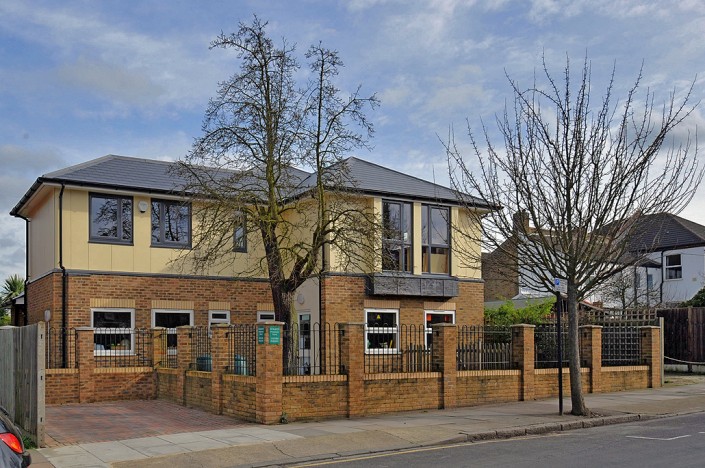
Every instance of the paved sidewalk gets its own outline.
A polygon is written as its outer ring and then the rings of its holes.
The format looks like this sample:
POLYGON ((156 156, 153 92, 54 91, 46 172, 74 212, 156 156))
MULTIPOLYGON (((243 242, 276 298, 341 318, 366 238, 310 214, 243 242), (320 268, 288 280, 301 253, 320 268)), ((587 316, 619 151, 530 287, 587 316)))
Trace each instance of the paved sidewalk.
MULTIPOLYGON (((85 443, 33 451, 34 466, 42 466, 43 457, 56 467, 112 466, 125 468, 135 466, 176 468, 198 466, 216 467, 249 466, 264 466, 431 445, 527 435, 620 423, 668 415, 705 411, 705 379, 698 377, 667 377, 666 381, 673 380, 687 385, 667 386, 663 388, 603 394, 586 394, 586 404, 597 415, 590 419, 557 414, 557 399, 499 404, 457 409, 404 413, 384 416, 267 426, 252 424, 239 424, 233 427, 105 442, 85 443)), ((570 403, 567 398, 564 407, 570 410, 570 403)))

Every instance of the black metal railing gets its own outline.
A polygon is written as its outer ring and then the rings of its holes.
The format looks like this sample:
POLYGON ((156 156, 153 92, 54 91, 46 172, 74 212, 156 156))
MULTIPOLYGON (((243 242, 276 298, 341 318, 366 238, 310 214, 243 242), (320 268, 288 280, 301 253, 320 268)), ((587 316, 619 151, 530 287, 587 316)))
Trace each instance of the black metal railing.
POLYGON ((96 367, 131 367, 152 366, 153 362, 152 357, 153 346, 151 329, 113 328, 95 328, 94 333, 94 354, 96 367))
POLYGON ((504 370, 512 368, 512 347, 511 328, 504 326, 462 326, 458 330, 457 370, 504 370))
POLYGON ((76 337, 76 330, 73 328, 56 328, 52 327, 47 330, 46 335, 45 358, 45 367, 50 369, 57 368, 77 368, 76 337))
POLYGON ((161 367, 174 369, 178 368, 178 350, 177 346, 178 342, 178 336, 175 329, 168 329, 164 328, 156 338, 156 339, 160 341, 160 346, 164 354, 162 360, 159 364, 161 367))
MULTIPOLYGON (((559 361, 558 352, 558 344, 557 327, 554 323, 537 325, 534 332, 535 358, 535 369, 550 368, 558 368, 559 361)), ((567 325, 562 325, 562 330, 561 334, 562 342, 562 352, 561 361, 564 368, 568 367, 568 329, 567 325)))
POLYGON ((252 324, 245 324, 243 325, 230 325, 226 332, 226 336, 228 343, 228 363, 225 372, 231 374, 256 376, 256 325, 252 324))
POLYGON ((321 323, 298 323, 291 326, 284 326, 284 338, 286 345, 289 356, 285 359, 284 375, 336 375, 341 373, 339 348, 341 329, 339 324, 321 323))
POLYGON ((365 373, 414 372, 427 372, 432 370, 432 347, 433 347, 431 330, 424 325, 401 325, 390 327, 373 327, 365 326, 365 337, 366 343, 364 368, 365 373))
POLYGON ((189 366, 189 368, 199 371, 211 372, 212 368, 211 343, 211 333, 209 327, 195 327, 189 330, 189 337, 191 341, 191 356, 189 366))
POLYGON ((617 322, 611 321, 602 325, 602 366, 615 366, 638 365, 642 363, 641 354, 641 350, 640 327, 644 324, 640 321, 617 322))

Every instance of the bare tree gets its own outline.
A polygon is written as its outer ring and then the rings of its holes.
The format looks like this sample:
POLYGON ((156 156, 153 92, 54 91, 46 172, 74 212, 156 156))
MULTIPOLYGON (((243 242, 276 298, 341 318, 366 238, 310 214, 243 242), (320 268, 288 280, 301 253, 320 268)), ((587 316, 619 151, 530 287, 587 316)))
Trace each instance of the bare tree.
MULTIPOLYGON (((310 61, 310 79, 302 84, 296 80, 302 73, 292 47, 284 39, 279 47, 266 34, 266 23, 255 17, 251 25, 241 23, 237 33, 218 36, 210 48, 235 49, 241 68, 230 78, 220 84, 216 97, 211 99, 203 123, 203 134, 179 165, 179 175, 187 181, 184 188, 193 200, 194 228, 193 248, 185 258, 195 271, 232 265, 236 257, 231 251, 243 246, 245 232, 257 232, 247 252, 261 250, 261 258, 239 274, 266 275, 269 279, 276 318, 291 325, 296 319, 292 311, 293 294, 304 281, 319 274, 326 266, 323 251, 326 246, 337 249, 338 269, 357 267, 368 269, 371 261, 376 221, 370 205, 355 194, 355 181, 350 179, 343 156, 352 149, 366 147, 373 128, 363 111, 378 104, 376 96, 360 97, 358 89, 345 98, 333 82, 343 64, 337 53, 318 44, 311 47, 305 57, 310 61)), ((294 349, 285 343, 285 358, 294 349)))
POLYGON ((525 281, 531 282, 534 288, 552 292, 554 277, 567 279, 568 349, 572 407, 572 415, 586 415, 590 413, 584 402, 581 382, 578 337, 578 301, 619 272, 638 261, 640 256, 628 256, 630 238, 638 227, 641 215, 663 212, 677 213, 688 204, 704 174, 697 161, 697 144, 693 145, 690 135, 682 141, 664 145, 667 137, 696 107, 689 102, 692 86, 678 99, 675 90, 661 109, 654 107, 654 96, 648 89, 640 101, 637 95, 642 75, 641 71, 622 102, 615 102, 613 96, 615 68, 604 94, 597 105, 592 103, 591 64, 586 57, 576 86, 573 82, 568 59, 560 81, 553 78, 544 59, 541 76, 545 77, 545 84, 540 86, 535 76, 533 86, 524 90, 508 76, 514 97, 513 108, 506 109, 496 120, 504 145, 493 144, 491 132, 483 125, 486 149, 481 148, 468 123, 468 130, 475 155, 479 161, 478 176, 473 173, 477 163, 463 157, 456 144, 452 131, 446 145, 452 184, 461 193, 473 192, 490 205, 504 208, 488 213, 483 222, 484 248, 489 251, 500 249, 513 258, 525 281))

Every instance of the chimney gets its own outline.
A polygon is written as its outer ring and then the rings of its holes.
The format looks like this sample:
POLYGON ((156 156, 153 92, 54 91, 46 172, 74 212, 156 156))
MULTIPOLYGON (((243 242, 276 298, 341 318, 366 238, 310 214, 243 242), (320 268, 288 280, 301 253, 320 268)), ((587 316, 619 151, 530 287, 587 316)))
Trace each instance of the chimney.
POLYGON ((520 210, 513 215, 513 228, 515 233, 518 232, 528 233, 530 228, 529 227, 529 216, 527 212, 523 210, 520 210))

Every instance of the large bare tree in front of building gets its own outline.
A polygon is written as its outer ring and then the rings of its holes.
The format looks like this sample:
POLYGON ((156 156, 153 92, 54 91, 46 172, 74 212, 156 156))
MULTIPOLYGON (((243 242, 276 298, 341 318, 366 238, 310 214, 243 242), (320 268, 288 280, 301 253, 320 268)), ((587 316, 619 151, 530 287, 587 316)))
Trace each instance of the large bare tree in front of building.
MULTIPOLYGON (((338 268, 355 267, 368 270, 373 254, 376 225, 374 212, 354 193, 355 181, 350 179, 343 158, 350 150, 366 147, 373 128, 364 111, 378 104, 375 96, 361 97, 358 88, 345 97, 334 82, 343 64, 337 53, 318 44, 311 46, 305 56, 309 63, 308 72, 300 67, 293 47, 284 40, 278 46, 266 33, 266 23, 255 17, 251 24, 241 24, 237 33, 218 36, 210 48, 234 49, 239 60, 239 70, 220 85, 216 96, 210 100, 203 123, 203 135, 196 140, 191 151, 179 164, 179 174, 186 182, 184 189, 193 200, 194 232, 192 249, 184 260, 197 271, 231 266, 237 257, 232 250, 243 250, 245 239, 247 253, 264 252, 261 260, 238 274, 266 275, 269 279, 276 318, 290 325, 297 319, 292 311, 294 293, 306 280, 319 274, 325 266, 324 247, 336 248, 338 268)), ((294 349, 285 343, 285 359, 294 349)))
POLYGON ((586 57, 575 82, 569 59, 559 79, 552 75, 544 59, 541 74, 527 90, 508 76, 514 98, 512 103, 496 121, 502 143, 493 142, 493 132, 483 125, 483 142, 476 140, 469 125, 468 130, 473 149, 471 158, 461 154, 452 132, 446 145, 453 187, 463 193, 475 193, 488 204, 502 208, 488 214, 483 220, 483 239, 486 250, 504 249, 532 288, 552 292, 554 278, 567 279, 568 348, 572 409, 572 415, 588 415, 581 382, 578 331, 578 302, 615 275, 639 260, 639 255, 629 255, 630 238, 639 227, 640 215, 663 212, 677 213, 689 203, 703 175, 697 161, 697 139, 688 134, 679 140, 673 137, 673 130, 691 114, 695 107, 690 101, 692 87, 679 94, 674 91, 662 106, 657 106, 652 91, 640 92, 641 72, 622 100, 613 97, 615 72, 613 67, 610 81, 600 96, 591 86, 591 64, 586 57))

